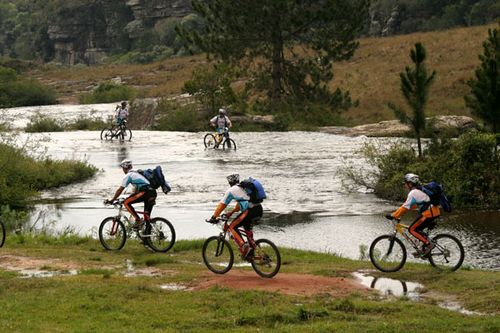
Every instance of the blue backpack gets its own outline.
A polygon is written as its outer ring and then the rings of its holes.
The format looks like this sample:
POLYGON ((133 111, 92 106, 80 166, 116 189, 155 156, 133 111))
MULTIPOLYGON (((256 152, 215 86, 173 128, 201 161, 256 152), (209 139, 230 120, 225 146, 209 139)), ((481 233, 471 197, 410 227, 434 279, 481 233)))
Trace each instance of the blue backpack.
POLYGON ((451 212, 452 208, 450 203, 444 192, 444 186, 432 180, 431 182, 422 186, 421 190, 429 196, 431 201, 431 204, 436 206, 439 205, 446 212, 451 212))
POLYGON ((244 180, 239 183, 239 186, 243 188, 248 194, 250 198, 250 202, 255 204, 262 203, 264 199, 268 198, 267 197, 264 189, 261 183, 257 180, 251 177, 248 177, 250 178, 244 180))
POLYGON ((158 166, 153 169, 139 170, 139 174, 140 173, 149 181, 152 188, 157 189, 161 186, 163 193, 168 194, 171 190, 171 188, 169 184, 165 179, 162 170, 161 166, 158 166))

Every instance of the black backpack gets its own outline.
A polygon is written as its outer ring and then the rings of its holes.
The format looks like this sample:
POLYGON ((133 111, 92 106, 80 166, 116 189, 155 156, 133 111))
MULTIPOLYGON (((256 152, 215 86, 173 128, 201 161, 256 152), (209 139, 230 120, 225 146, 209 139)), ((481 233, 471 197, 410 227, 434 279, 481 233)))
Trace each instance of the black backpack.
POLYGON ((158 166, 153 169, 139 170, 137 171, 146 178, 149 182, 151 187, 157 190, 160 186, 161 187, 163 192, 167 195, 171 190, 171 188, 169 184, 165 179, 162 170, 161 166, 158 166))
POLYGON ((444 187, 442 184, 432 181, 430 183, 423 185, 420 189, 430 197, 430 203, 435 206, 440 206, 446 212, 451 212, 452 208, 450 203, 444 192, 444 187))

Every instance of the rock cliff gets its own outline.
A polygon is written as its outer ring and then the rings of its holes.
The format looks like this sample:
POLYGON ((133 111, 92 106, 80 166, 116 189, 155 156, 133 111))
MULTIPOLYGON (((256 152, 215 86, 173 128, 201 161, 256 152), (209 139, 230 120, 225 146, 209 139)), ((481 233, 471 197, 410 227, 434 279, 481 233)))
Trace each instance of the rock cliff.
POLYGON ((152 28, 158 21, 172 17, 185 17, 191 12, 190 0, 116 0, 112 1, 100 0, 84 1, 72 2, 57 9, 54 17, 48 29, 48 35, 54 46, 55 52, 55 61, 68 65, 72 65, 80 63, 89 64, 99 63, 113 50, 118 50, 125 45, 124 40, 132 43, 145 31, 152 28))

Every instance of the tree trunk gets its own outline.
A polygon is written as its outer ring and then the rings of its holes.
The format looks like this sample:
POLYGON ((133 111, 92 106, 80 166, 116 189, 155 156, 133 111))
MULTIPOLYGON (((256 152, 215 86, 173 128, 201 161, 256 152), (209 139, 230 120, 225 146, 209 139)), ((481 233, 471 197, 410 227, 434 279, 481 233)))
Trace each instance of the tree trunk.
POLYGON ((271 78, 272 76, 272 94, 271 98, 273 102, 279 102, 281 99, 282 89, 283 67, 284 63, 283 50, 283 42, 281 32, 277 32, 273 39, 272 71, 271 78))
POLYGON ((417 133, 417 137, 418 151, 418 155, 420 159, 422 157, 422 153, 421 140, 420 135, 417 131, 416 135, 417 133))

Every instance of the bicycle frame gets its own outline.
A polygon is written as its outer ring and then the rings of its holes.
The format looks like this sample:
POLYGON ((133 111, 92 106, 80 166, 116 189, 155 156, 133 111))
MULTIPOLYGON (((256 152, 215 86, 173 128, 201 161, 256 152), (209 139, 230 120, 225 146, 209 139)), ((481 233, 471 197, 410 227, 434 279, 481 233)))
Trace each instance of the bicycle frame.
MULTIPOLYGON (((392 220, 390 221, 393 225, 394 230, 393 234, 396 238, 399 233, 407 242, 411 244, 414 249, 420 254, 422 254, 422 252, 419 246, 420 241, 416 241, 412 238, 415 237, 409 233, 409 225, 404 224, 399 220, 392 220)), ((430 238, 428 233, 424 233, 426 237, 430 238)))
MULTIPOLYGON (((217 224, 223 231, 218 235, 223 239, 232 239, 233 243, 241 250, 241 247, 237 244, 232 235, 229 231, 229 219, 225 218, 219 218, 219 221, 223 222, 223 224, 217 224)), ((242 228, 237 228, 237 232, 241 235, 243 239, 247 241, 251 248, 255 250, 257 246, 253 237, 253 231, 248 231, 242 228)), ((219 256, 223 249, 224 243, 220 242, 216 251, 219 256), (219 245, 221 247, 219 250, 219 245)))
MULTIPOLYGON (((116 232, 118 227, 118 223, 115 222, 118 220, 124 222, 127 229, 132 229, 133 223, 130 218, 125 215, 124 212, 128 212, 123 206, 123 204, 124 200, 118 200, 117 202, 113 203, 113 206, 118 209, 118 213, 115 217, 115 220, 113 220, 113 224, 111 232, 111 235, 114 235, 116 232)), ((150 221, 150 215, 147 213, 143 211, 136 211, 137 214, 142 215, 143 215, 145 223, 149 223, 150 221)), ((130 236, 130 233, 127 234, 130 236)))

